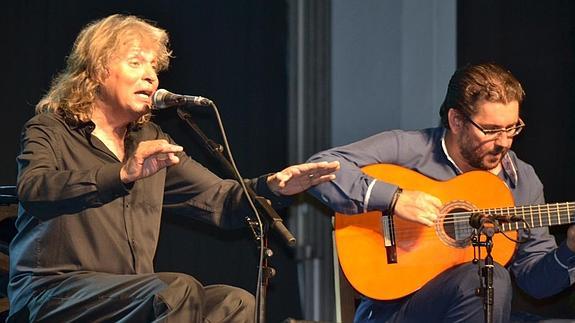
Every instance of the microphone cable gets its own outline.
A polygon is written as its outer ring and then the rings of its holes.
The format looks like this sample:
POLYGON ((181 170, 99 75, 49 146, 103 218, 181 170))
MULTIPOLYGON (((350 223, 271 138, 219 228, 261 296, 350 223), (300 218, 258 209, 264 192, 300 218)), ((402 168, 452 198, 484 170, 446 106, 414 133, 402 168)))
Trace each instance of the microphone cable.
MULTIPOLYGON (((263 282, 263 270, 265 246, 263 226, 263 222, 252 198, 247 189, 245 182, 236 165, 227 137, 218 109, 214 102, 210 100, 210 104, 208 106, 214 111, 226 153, 229 161, 232 166, 235 175, 241 186, 245 196, 256 218, 259 233, 256 237, 259 241, 258 269, 257 278, 255 301, 256 306, 254 316, 254 322, 262 323, 266 320, 263 317, 261 322, 258 314, 263 309, 260 309, 261 289, 263 282)), ((247 217, 248 224, 252 220, 247 217)))

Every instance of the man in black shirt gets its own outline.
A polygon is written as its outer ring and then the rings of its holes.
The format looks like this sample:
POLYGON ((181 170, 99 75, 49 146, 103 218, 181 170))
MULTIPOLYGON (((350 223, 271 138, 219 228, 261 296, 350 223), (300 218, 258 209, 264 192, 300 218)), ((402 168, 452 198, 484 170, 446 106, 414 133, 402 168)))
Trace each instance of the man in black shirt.
MULTIPOLYGON (((141 19, 131 16, 114 15, 88 24, 78 36, 64 71, 55 79, 49 93, 37 104, 37 114, 24 127, 21 153, 18 157, 19 171, 17 189, 21 205, 17 221, 18 232, 11 245, 11 266, 9 292, 11 304, 9 320, 48 321, 100 321, 249 322, 253 320, 254 303, 252 295, 238 288, 222 285, 205 287, 192 277, 178 273, 153 273, 153 260, 158 240, 162 208, 189 214, 223 227, 241 227, 248 208, 238 182, 221 179, 193 160, 156 125, 149 122, 151 98, 158 87, 157 73, 168 66, 170 55, 167 32, 141 19)), ((275 206, 286 205, 285 195, 297 194, 313 185, 333 179, 339 164, 322 162, 292 166, 272 175, 266 175, 250 181, 251 187, 275 206)))

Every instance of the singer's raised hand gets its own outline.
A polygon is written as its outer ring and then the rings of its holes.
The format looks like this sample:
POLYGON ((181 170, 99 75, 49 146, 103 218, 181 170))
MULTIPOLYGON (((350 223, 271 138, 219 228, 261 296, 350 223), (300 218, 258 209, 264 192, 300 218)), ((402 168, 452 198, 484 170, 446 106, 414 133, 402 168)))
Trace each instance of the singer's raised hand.
POLYGON ((288 167, 283 170, 272 175, 267 178, 267 183, 271 191, 278 195, 293 195, 304 191, 315 185, 335 179, 335 174, 332 174, 339 169, 340 165, 338 161, 330 162, 308 163, 288 167))
POLYGON ((171 144, 164 140, 152 140, 150 141, 143 141, 139 143, 133 155, 127 159, 120 171, 120 178, 123 183, 130 183, 142 178, 150 176, 156 173, 163 168, 179 163, 179 158, 174 154, 183 151, 183 147, 171 144))

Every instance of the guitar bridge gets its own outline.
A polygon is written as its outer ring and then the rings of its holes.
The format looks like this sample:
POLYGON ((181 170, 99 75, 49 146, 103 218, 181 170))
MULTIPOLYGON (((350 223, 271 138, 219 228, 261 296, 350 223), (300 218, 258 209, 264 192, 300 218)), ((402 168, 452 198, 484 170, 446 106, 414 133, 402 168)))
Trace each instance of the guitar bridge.
POLYGON ((396 248, 394 231, 393 218, 391 215, 384 215, 381 217, 381 221, 384 243, 386 251, 387 259, 388 264, 397 263, 397 252, 396 248))

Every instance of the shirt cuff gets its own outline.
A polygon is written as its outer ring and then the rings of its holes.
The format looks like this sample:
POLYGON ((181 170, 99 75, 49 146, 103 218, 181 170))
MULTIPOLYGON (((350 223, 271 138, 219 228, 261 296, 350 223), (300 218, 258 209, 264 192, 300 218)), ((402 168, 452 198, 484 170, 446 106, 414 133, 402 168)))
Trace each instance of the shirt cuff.
POLYGON ((109 164, 103 166, 96 174, 96 183, 101 201, 105 203, 121 196, 127 195, 134 184, 132 183, 125 185, 120 178, 120 171, 123 164, 109 164))
POLYGON ((293 202, 293 197, 289 196, 281 195, 277 195, 272 192, 267 184, 267 178, 273 174, 267 174, 261 176, 256 179, 256 183, 255 190, 258 195, 262 196, 271 201, 273 208, 283 208, 288 206, 293 202))
POLYGON ((372 187, 370 193, 369 198, 364 201, 364 210, 369 211, 375 211, 373 210, 383 211, 388 210, 391 202, 392 202, 393 196, 398 188, 398 186, 380 181, 374 179, 375 183, 372 187))

